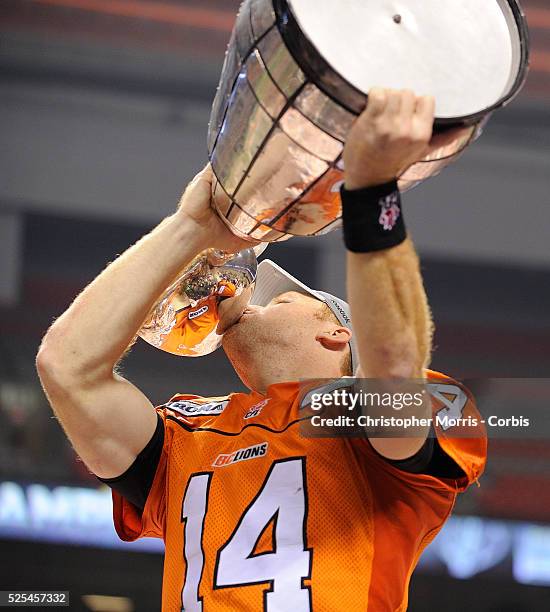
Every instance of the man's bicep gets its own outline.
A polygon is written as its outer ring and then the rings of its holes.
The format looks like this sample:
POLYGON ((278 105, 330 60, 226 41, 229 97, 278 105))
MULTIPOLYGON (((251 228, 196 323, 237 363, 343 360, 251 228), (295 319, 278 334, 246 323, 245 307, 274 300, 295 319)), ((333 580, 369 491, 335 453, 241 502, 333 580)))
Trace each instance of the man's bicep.
POLYGON ((75 450, 86 465, 93 473, 102 478, 115 478, 124 473, 133 463, 138 455, 145 447, 151 438, 157 425, 157 417, 153 405, 141 391, 131 383, 118 375, 113 376, 86 388, 66 389, 49 397, 53 408, 75 450))

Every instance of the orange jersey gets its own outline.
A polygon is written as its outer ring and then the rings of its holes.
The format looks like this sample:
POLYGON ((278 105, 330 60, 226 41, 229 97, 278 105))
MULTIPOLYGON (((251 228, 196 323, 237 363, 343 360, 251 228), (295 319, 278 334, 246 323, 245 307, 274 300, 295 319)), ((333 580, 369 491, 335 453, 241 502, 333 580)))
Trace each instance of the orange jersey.
MULTIPOLYGON (((393 612, 406 610, 409 579, 422 551, 438 532, 449 515, 458 492, 463 490, 482 473, 486 455, 485 429, 480 423, 473 436, 459 438, 440 427, 435 428, 441 448, 462 468, 466 478, 449 480, 400 471, 377 454, 365 438, 308 438, 300 435, 300 423, 305 419, 298 382, 271 385, 265 395, 237 393, 221 399, 178 395, 158 411, 165 423, 164 448, 143 514, 114 491, 114 524, 123 541, 145 536, 164 538, 166 546, 162 608, 164 612, 194 611, 211 612, 259 611, 274 612, 393 612)), ((458 410, 462 417, 479 417, 474 405, 467 400, 458 410)), ((451 381, 439 373, 429 372, 434 383, 451 381)), ((434 413, 450 410, 435 398, 433 402, 434 413)))

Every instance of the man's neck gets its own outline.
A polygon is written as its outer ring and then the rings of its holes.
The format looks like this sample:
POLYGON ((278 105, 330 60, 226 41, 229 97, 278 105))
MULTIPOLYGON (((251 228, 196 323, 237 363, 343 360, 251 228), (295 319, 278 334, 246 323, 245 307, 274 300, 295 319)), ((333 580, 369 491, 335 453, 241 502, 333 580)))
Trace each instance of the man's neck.
POLYGON ((310 364, 301 364, 297 363, 290 367, 274 367, 274 364, 269 364, 268 368, 247 368, 247 372, 240 372, 236 369, 237 374, 249 389, 265 396, 268 387, 277 384, 291 382, 299 382, 314 379, 329 379, 341 377, 341 373, 327 366, 327 364, 310 364))

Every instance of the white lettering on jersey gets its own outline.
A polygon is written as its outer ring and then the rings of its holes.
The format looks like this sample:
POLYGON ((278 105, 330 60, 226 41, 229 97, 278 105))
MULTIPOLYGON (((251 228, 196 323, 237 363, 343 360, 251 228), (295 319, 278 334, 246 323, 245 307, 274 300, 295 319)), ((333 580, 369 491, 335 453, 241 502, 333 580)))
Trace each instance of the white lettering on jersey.
POLYGON ((169 409, 188 417, 201 416, 216 416, 222 413, 230 401, 228 400, 204 403, 200 403, 192 400, 178 400, 180 401, 170 402, 165 406, 169 409))
POLYGON ((188 318, 190 320, 194 320, 192 319, 197 318, 206 313, 209 309, 210 308, 206 305, 197 310, 189 313, 188 318))
MULTIPOLYGON (((231 587, 236 588, 267 582, 270 586, 264 593, 263 612, 311 612, 312 608, 310 587, 303 584, 303 580, 311 578, 311 551, 307 544, 307 494, 305 458, 293 458, 276 461, 272 464, 261 488, 244 512, 229 539, 218 551, 214 574, 214 589, 231 587), (271 522, 273 526, 273 550, 259 553, 255 552, 258 541, 271 522)), ((185 526, 184 548, 183 552, 186 568, 182 593, 182 609, 191 612, 203 612, 203 603, 199 588, 205 565, 203 542, 211 480, 217 478, 210 473, 197 473, 192 475, 185 488, 182 509, 181 521, 185 526)))

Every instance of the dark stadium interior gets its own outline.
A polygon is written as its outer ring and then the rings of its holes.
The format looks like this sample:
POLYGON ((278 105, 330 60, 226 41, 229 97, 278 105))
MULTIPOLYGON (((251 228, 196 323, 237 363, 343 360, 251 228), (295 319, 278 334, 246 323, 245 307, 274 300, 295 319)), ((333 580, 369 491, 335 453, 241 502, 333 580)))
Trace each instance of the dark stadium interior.
MULTIPOLYGON (((40 389, 33 361, 42 335, 84 286, 112 260, 174 208, 184 185, 206 160, 206 134, 209 112, 238 3, 234 0, 112 0, 4 0, 0 5, 0 362, 0 483, 98 488, 97 481, 74 456, 40 389)), ((456 165, 404 197, 407 218, 418 247, 436 327, 432 368, 461 379, 550 379, 550 74, 550 10, 546 0, 524 0, 533 45, 530 75, 525 90, 509 107, 496 113, 482 138, 456 165)), ((80 597, 90 593, 130 598, 133 607, 112 610, 149 611, 159 609, 162 557, 159 553, 28 541, 0 534, 0 588, 71 590, 71 610, 93 610, 80 597)), ((457 515, 550 529, 550 441, 543 435, 536 439, 490 439, 490 462, 481 483, 459 501, 457 515)), ((512 555, 503 555, 501 560, 461 578, 451 576, 441 564, 422 566, 411 580, 410 611, 530 612, 550 609, 550 569, 546 560, 546 583, 515 580, 512 555)), ((221 351, 200 359, 178 359, 139 341, 124 362, 123 371, 159 405, 177 392, 219 395, 243 389, 221 351)), ((338 232, 318 239, 296 239, 269 248, 266 255, 310 285, 344 295, 344 253, 338 232)), ((547 552, 550 556, 550 531, 544 531, 547 552)), ((550 393, 540 403, 549 406, 550 393)))

